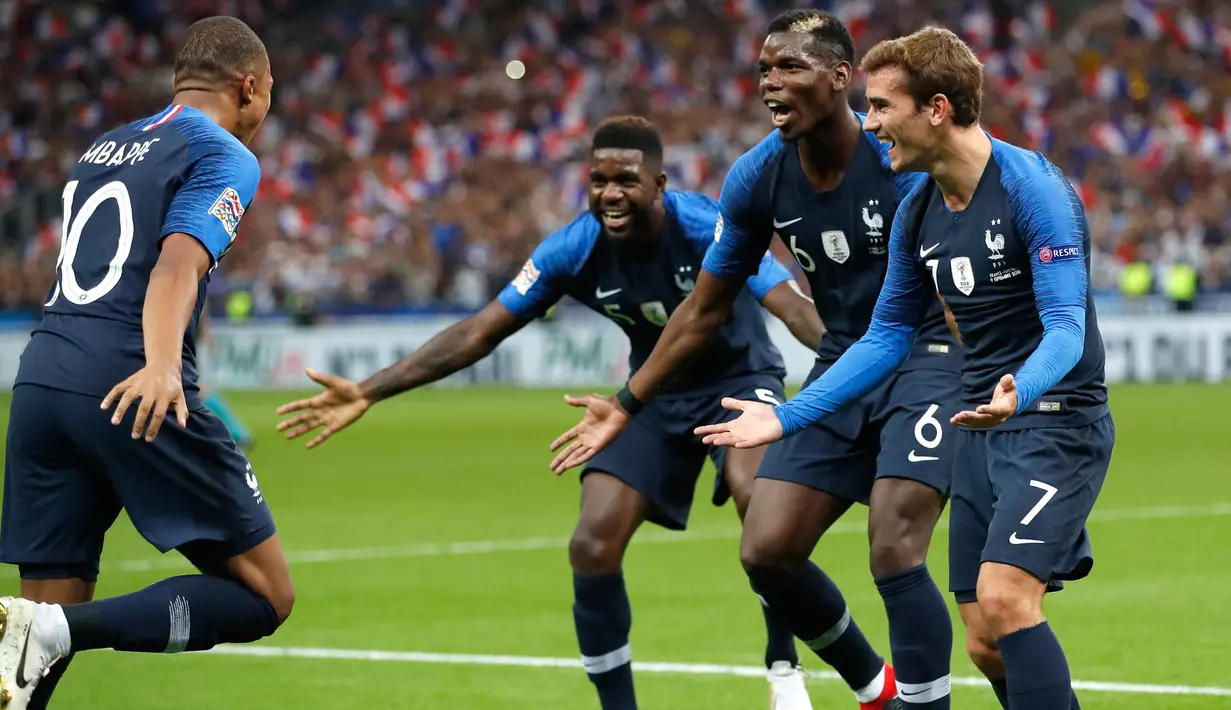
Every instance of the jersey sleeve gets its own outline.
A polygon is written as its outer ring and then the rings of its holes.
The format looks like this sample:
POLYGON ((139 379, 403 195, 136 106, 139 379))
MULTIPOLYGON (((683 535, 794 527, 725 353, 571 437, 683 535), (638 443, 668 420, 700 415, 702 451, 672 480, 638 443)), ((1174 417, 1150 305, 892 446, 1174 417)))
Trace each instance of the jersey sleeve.
POLYGON ((771 290, 780 284, 792 280, 793 277, 789 270, 776 259, 771 252, 767 251, 761 258, 757 272, 748 279, 746 286, 758 301, 762 301, 771 290))
POLYGON ((724 279, 747 279, 758 272, 773 235, 772 217, 765 208, 766 201, 756 199, 755 188, 762 172, 784 146, 776 130, 735 162, 725 178, 719 201, 719 214, 714 228, 713 239, 701 267, 714 275, 724 279))
POLYGON ((878 298, 869 327, 864 336, 850 347, 824 374, 787 403, 774 407, 786 437, 795 434, 864 395, 889 378, 908 357, 933 297, 932 287, 918 268, 913 256, 915 237, 909 233, 913 206, 922 190, 921 181, 900 205, 891 229, 886 279, 878 298))
POLYGON ((588 257, 599 230, 598 223, 587 216, 583 216, 548 237, 538 245, 517 275, 497 296, 497 300, 516 316, 531 320, 540 318, 567 293, 568 287, 588 257))
POLYGON ((257 158, 245 148, 215 139, 190 153, 184 181, 170 204, 160 238, 179 232, 192 236, 203 245, 215 266, 235 240, 240 221, 255 195, 260 179, 260 167, 257 158))
POLYGON ((1056 385, 1079 362, 1084 351, 1088 278, 1084 245, 1086 230, 1083 204, 1063 174, 1039 155, 1021 151, 1021 155, 1008 154, 1002 162, 1002 186, 1007 192, 1015 224, 1030 256, 1035 299, 1044 333, 1038 346, 1015 375, 1018 398, 1017 414, 1025 411, 1037 398, 1056 385))

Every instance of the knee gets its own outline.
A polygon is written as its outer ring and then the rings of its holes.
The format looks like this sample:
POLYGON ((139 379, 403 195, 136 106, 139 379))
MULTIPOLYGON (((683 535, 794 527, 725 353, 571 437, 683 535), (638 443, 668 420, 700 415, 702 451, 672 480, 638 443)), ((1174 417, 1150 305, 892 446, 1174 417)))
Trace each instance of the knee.
POLYGON ((966 651, 973 664, 989 679, 998 680, 1004 677, 1003 663, 1000 652, 994 640, 986 629, 980 630, 968 629, 966 639, 966 651))
POLYGON ((295 590, 292 582, 288 577, 284 583, 280 583, 274 586, 266 598, 274 610, 280 625, 288 619, 293 609, 295 601, 295 590))
POLYGON ((603 535, 581 522, 575 530, 569 542, 569 553, 570 563, 574 573, 585 576, 591 576, 614 573, 620 570, 626 541, 615 539, 609 535, 603 535))
POLYGON ((874 579, 910 570, 925 563, 930 539, 930 530, 923 529, 923 525, 899 515, 892 515, 870 522, 869 538, 870 568, 874 579))
POLYGON ((981 579, 978 591, 978 604, 993 635, 998 638, 1018 630, 1036 625, 1042 621, 1041 600, 1036 600, 1030 589, 1023 589, 1016 585, 999 582, 984 583, 981 579))
POLYGON ((759 574, 772 571, 785 571, 803 564, 807 557, 807 553, 799 554, 781 535, 772 535, 758 534, 746 527, 740 545, 740 561, 747 574, 754 578, 759 574))

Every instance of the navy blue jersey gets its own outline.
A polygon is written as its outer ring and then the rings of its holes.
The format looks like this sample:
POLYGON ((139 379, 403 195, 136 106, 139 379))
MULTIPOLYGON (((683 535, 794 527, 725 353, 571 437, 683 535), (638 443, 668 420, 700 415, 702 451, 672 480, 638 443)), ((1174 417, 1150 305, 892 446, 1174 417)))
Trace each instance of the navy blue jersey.
MULTIPOLYGON (((725 181, 720 200, 722 225, 702 266, 719 277, 742 277, 753 270, 775 232, 783 241, 807 275, 817 310, 827 329, 818 353, 823 361, 833 362, 866 332, 887 270, 889 233, 898 203, 924 175, 913 173, 895 175, 890 171, 887 150, 871 133, 865 133, 840 184, 834 190, 817 191, 805 176, 795 144, 783 142, 777 129, 735 162, 725 181)), ((956 371, 961 365, 961 354, 945 322, 942 303, 934 297, 912 357, 904 367, 936 367, 956 371)))
MULTIPOLYGON (((630 367, 635 372, 649 356, 672 312, 689 294, 715 230, 718 213, 717 202, 704 194, 667 190, 664 197, 666 216, 655 252, 639 261, 630 257, 602 232, 600 222, 587 212, 548 237, 535 250, 518 275, 497 297, 511 313, 529 320, 540 317, 565 294, 614 321, 627 335, 631 344, 630 367)), ((697 393, 721 390, 724 380, 754 374, 785 376, 784 361, 768 336, 760 300, 774 287, 791 279, 789 272, 764 249, 757 259, 758 266, 736 301, 733 316, 701 357, 665 387, 665 391, 697 393)))
POLYGON ((887 378, 908 351, 936 289, 943 295, 953 313, 966 346, 961 397, 969 408, 990 401, 1000 377, 1013 373, 1018 391, 1018 412, 998 429, 1087 425, 1108 413, 1104 373, 1104 351, 1092 296, 1088 290, 1090 238, 1083 205, 1066 177, 1040 154, 993 139, 992 154, 968 207, 958 213, 949 210, 932 178, 921 183, 902 201, 890 241, 891 263, 869 334, 813 386, 776 411, 788 435, 828 414, 887 378))
POLYGON ((1082 427, 1108 413, 1104 371, 1104 349, 1098 326, 1093 296, 1088 287, 1090 263, 1090 236, 1083 205, 1072 186, 1060 171, 1040 154, 994 140, 992 155, 968 206, 960 212, 950 211, 934 181, 929 180, 902 216, 911 228, 904 243, 912 258, 915 274, 938 289, 948 303, 967 346, 967 363, 963 373, 963 401, 971 406, 988 402, 1003 374, 1015 374, 1019 395, 1019 415, 1001 427, 1006 429, 1063 424, 1082 427))
MULTIPOLYGON (((198 239, 216 265, 232 244, 239 223, 259 184, 260 170, 256 157, 239 141, 198 110, 174 104, 158 114, 110 131, 94 142, 71 169, 63 194, 63 227, 57 275, 41 319, 21 359, 16 384, 31 383, 82 394, 102 396, 145 365, 142 319, 147 286, 164 237, 179 231, 198 239)), ((191 407, 200 405, 195 358, 195 333, 209 275, 200 282, 197 305, 184 337, 182 359, 183 385, 191 407)))

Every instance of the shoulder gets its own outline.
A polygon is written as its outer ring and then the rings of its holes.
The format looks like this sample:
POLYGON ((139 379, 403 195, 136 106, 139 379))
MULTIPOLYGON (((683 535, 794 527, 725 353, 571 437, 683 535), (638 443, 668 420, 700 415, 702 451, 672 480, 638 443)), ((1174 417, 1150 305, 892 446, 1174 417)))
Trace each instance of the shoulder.
POLYGON ((536 266, 541 269, 555 269, 587 259, 601 233, 601 228, 597 220, 588 212, 584 212, 546 237, 535 250, 535 256, 539 261, 536 266))
POLYGON ((1000 184, 1011 194, 1018 191, 1044 191, 1072 189, 1065 175, 1041 153, 1023 148, 992 137, 992 156, 1000 172, 1000 184))
POLYGON ((1000 184, 1008 198, 1012 212, 1018 220, 1027 224, 1033 224, 1041 220, 1071 222, 1079 231, 1084 220, 1084 207, 1076 191, 1062 171, 1039 152, 1029 150, 992 138, 992 152, 993 160, 1000 172, 1000 184))
POLYGON ((192 158, 197 159, 207 156, 219 156, 225 158, 234 167, 248 171, 254 171, 259 175, 260 168, 259 159, 240 141, 199 111, 186 107, 171 123, 171 128, 184 137, 188 144, 192 158))
POLYGON ((689 238, 694 240, 701 239, 707 242, 711 240, 719 212, 718 200, 702 193, 687 191, 666 190, 664 197, 664 201, 667 214, 678 224, 689 238))
POLYGON ((724 203, 729 197, 744 196, 750 192, 759 177, 772 162, 783 153, 787 145, 782 139, 778 130, 774 129, 771 133, 742 155, 734 162, 724 182, 722 197, 724 203))

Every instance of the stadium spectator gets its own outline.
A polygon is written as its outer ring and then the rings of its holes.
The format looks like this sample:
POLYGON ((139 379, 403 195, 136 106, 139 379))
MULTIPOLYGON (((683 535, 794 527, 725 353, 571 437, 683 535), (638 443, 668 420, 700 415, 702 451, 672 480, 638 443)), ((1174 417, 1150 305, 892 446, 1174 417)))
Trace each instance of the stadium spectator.
MULTIPOLYGON (((255 314, 359 310, 483 304, 513 275, 535 242, 585 207, 579 178, 590 126, 614 112, 646 113, 662 128, 668 147, 668 171, 674 186, 716 193, 729 163, 768 131, 767 115, 755 93, 755 61, 768 15, 788 4, 777 0, 650 2, 639 0, 561 0, 531 4, 481 0, 440 0, 418 3, 229 0, 225 2, 59 2, 0 0, 0 68, 10 84, 0 98, 0 311, 37 311, 51 280, 60 240, 59 198, 67 168, 82 152, 84 137, 164 106, 171 81, 163 69, 182 29, 200 15, 225 12, 244 18, 266 37, 279 78, 274 106, 254 145, 264 167, 261 193, 211 293, 220 314, 233 293, 248 294, 255 314)), ((1201 291, 1231 291, 1231 241, 1228 236, 1231 165, 1231 4, 1203 0, 903 2, 899 0, 818 1, 844 18, 861 47, 932 21, 953 28, 976 48, 987 68, 987 127, 1004 139, 1041 149, 1075 181, 1088 209, 1094 244, 1094 288, 1118 293, 1125 264, 1148 263, 1155 292, 1164 293, 1177 264, 1193 269, 1201 291)))

